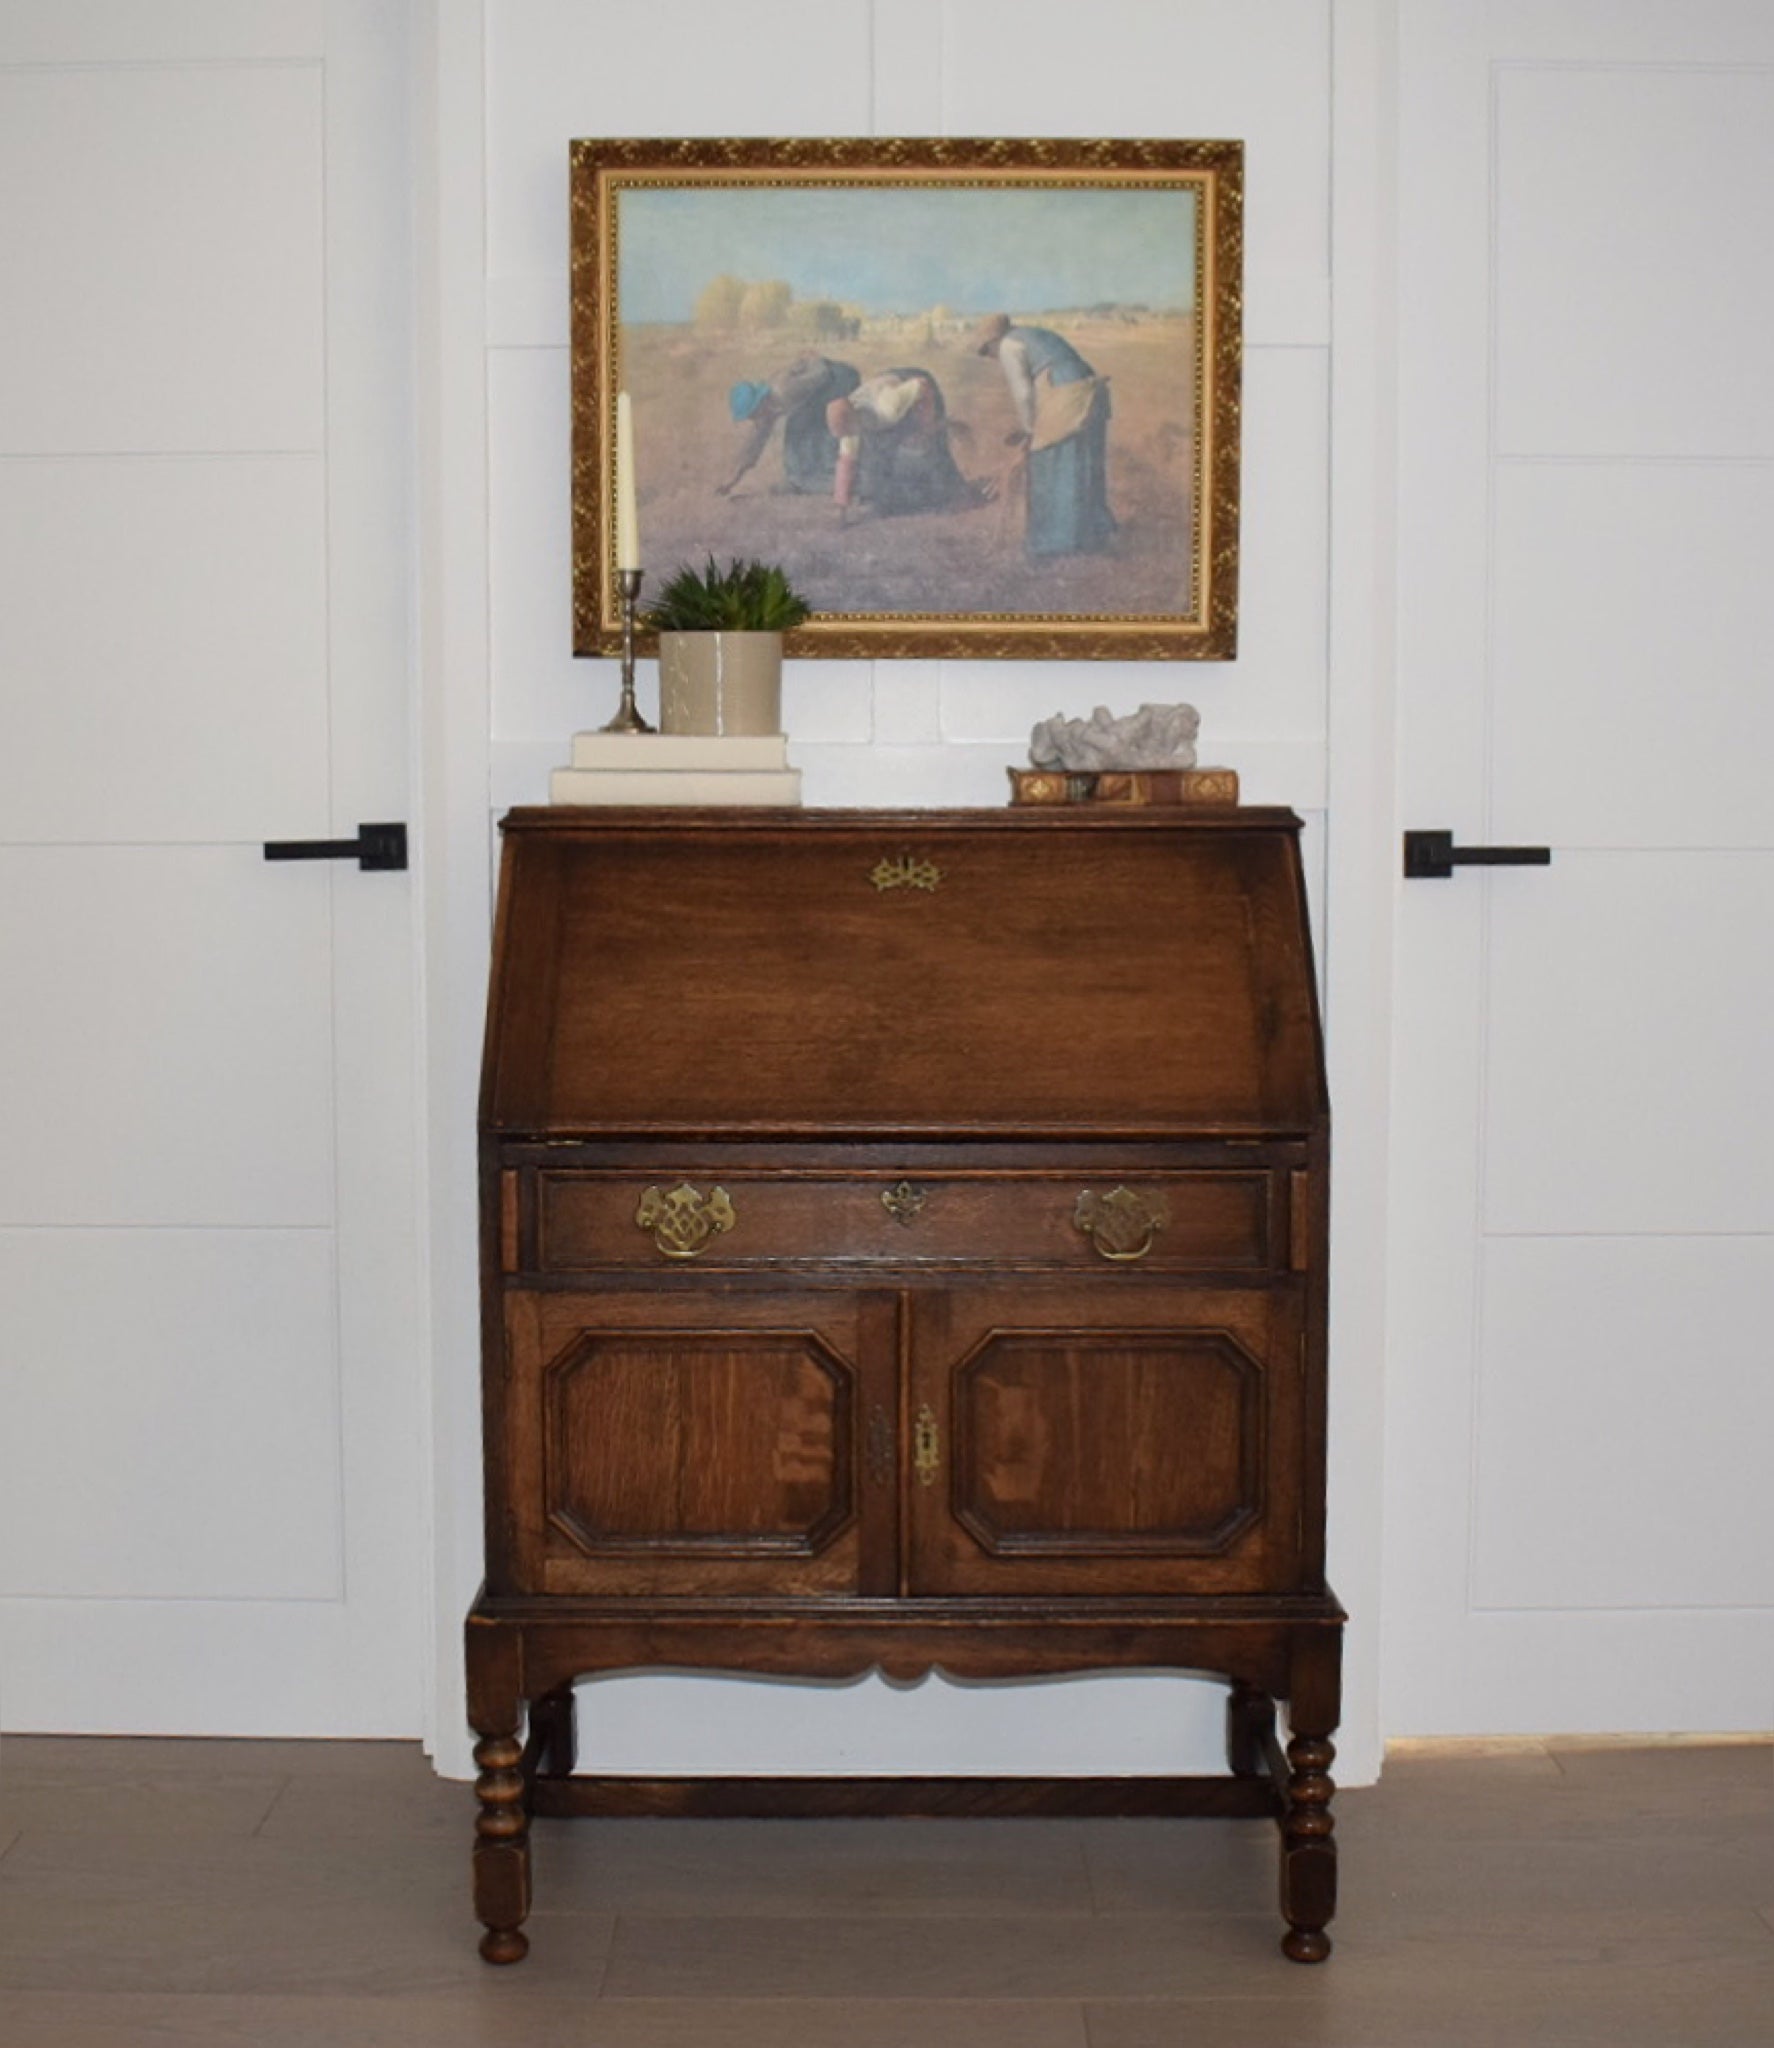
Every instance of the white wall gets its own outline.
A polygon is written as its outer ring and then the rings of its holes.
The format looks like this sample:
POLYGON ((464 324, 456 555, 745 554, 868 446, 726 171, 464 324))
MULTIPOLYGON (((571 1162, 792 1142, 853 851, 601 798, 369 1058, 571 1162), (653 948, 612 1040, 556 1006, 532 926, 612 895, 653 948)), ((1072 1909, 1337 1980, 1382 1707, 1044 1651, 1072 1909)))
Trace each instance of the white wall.
POLYGON ((496 801, 541 801, 564 734, 607 716, 615 665, 571 658, 569 612, 566 142, 581 135, 935 133, 1230 135, 1247 143, 1247 342, 1240 656, 1236 664, 792 663, 784 717, 811 804, 1001 803, 1005 763, 1025 758, 1028 728, 1043 715, 1185 694, 1203 710, 1204 756, 1240 768, 1251 799, 1323 807, 1325 731, 1330 11, 1324 0, 1197 0, 1178 6, 1111 0, 1092 11, 1093 62, 1078 64, 1074 28, 1042 41, 1040 6, 1021 10, 1013 60, 996 9, 981 0, 920 0, 877 9, 867 0, 778 0, 737 13, 717 0, 668 0, 644 8, 588 9, 569 0, 492 0, 486 11, 488 370, 493 708, 496 801))
MULTIPOLYGON (((1082 48, 1076 13, 1033 0, 1007 25, 989 0, 775 0, 740 8, 719 0, 588 8, 576 0, 443 0, 433 58, 438 172, 432 274, 440 309, 436 432, 465 482, 435 505, 434 552, 458 579, 485 574, 451 645, 432 648, 440 688, 458 678, 457 754, 473 692, 461 669, 486 660, 486 774, 493 808, 541 800, 571 732, 601 723, 615 703, 615 665, 570 656, 566 159, 572 137, 606 135, 962 134, 1228 136, 1246 142, 1246 357, 1240 656, 1235 664, 791 663, 784 716, 811 805, 997 804, 1038 717, 1184 696, 1202 708, 1203 758, 1239 769, 1249 801, 1289 803, 1303 813, 1321 953, 1325 948, 1324 829, 1334 656, 1372 685, 1373 568, 1353 552, 1333 619, 1330 440, 1339 418, 1353 456, 1371 457, 1373 389, 1336 380, 1331 348, 1332 118, 1340 89, 1355 150, 1348 190, 1367 199, 1338 229, 1359 288, 1337 318, 1364 363, 1372 362, 1374 255, 1383 199, 1374 147, 1384 7, 1315 0, 1100 0, 1082 48), (1353 61, 1339 89, 1333 77, 1333 14, 1353 61), (484 447, 484 499, 473 500, 477 449, 484 447)), ((875 1682, 837 1690, 653 1677, 600 1684, 584 1723, 589 1761, 661 1769, 1085 1770, 1214 1769, 1220 1757, 1221 1690, 1159 1677, 972 1692, 935 1682, 908 1697, 875 1682)), ((469 1431, 453 1415, 467 1398, 468 1359, 452 1350, 440 1377, 439 1757, 459 1764, 450 1621, 471 1589, 478 1535, 453 1503, 477 1482, 469 1431)), ((1377 1530, 1369 1524, 1378 1434, 1365 1423, 1378 1353, 1342 1386, 1334 1460, 1351 1506, 1332 1543, 1365 1583, 1377 1577, 1377 1530)), ((1344 1760, 1358 1777, 1376 1756, 1368 1586, 1338 1585, 1356 1611, 1344 1760)), ((467 998, 476 970, 473 915, 485 888, 466 882, 437 975, 467 998)), ((1365 1002, 1384 961, 1353 944, 1326 978, 1365 1002)), ((446 1062, 466 1065, 468 1036, 441 997, 434 1021, 446 1062)), ((444 1278, 436 1305, 440 1333, 463 1311, 461 1281, 444 1278)), ((1342 493, 1354 516, 1373 515, 1374 479, 1354 475, 1342 493)), ((464 1251, 472 1244, 455 1198, 439 1224, 464 1251)), ((455 1145, 446 1097, 434 1097, 438 1144, 455 1145)), ((1345 776, 1373 751, 1353 723, 1345 776)), ((1348 1329, 1366 1313, 1352 1292, 1348 1329)))

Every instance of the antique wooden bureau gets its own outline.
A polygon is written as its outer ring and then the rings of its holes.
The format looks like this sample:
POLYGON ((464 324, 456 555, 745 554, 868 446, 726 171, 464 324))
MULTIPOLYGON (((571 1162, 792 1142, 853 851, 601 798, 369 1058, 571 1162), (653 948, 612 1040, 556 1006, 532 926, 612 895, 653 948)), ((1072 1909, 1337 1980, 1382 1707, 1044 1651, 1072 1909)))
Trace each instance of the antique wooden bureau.
POLYGON ((1336 1878, 1330 1807, 1342 1613, 1323 1580, 1327 1108, 1295 816, 1275 809, 885 813, 547 810, 507 817, 482 1099, 486 1583, 466 1623, 469 1715, 478 1739, 475 1896, 489 1962, 525 1955, 531 1814, 1206 1813, 1269 1816, 1279 1824, 1284 1953, 1303 1963, 1326 1957, 1336 1878), (1203 1778, 649 1779, 574 1773, 574 1680, 651 1666, 813 1676, 956 1674, 980 1680, 1123 1668, 1192 1670, 1228 1678, 1228 1776, 1203 1778))

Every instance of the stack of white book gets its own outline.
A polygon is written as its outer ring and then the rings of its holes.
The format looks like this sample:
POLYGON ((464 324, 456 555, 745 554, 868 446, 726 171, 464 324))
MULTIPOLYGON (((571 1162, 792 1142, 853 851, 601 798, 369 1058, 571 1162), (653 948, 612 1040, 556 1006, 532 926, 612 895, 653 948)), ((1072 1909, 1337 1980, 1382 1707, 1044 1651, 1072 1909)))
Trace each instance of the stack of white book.
POLYGON ((551 772, 550 802, 555 805, 735 805, 798 806, 801 801, 801 773, 787 764, 785 736, 697 736, 592 732, 574 736, 571 765, 551 772))

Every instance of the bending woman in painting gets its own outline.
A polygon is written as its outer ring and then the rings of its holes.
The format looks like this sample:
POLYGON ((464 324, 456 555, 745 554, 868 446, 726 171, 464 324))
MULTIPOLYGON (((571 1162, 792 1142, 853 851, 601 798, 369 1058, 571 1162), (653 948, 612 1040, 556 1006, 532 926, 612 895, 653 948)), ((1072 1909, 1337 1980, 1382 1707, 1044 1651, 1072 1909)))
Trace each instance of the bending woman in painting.
POLYGON ((861 379, 853 365, 805 352, 768 383, 742 382, 733 385, 728 399, 735 422, 749 423, 751 429, 732 476, 716 487, 719 495, 727 496, 762 457, 778 421, 782 422, 783 487, 790 492, 824 494, 832 489, 838 458, 837 439, 827 425, 827 406, 856 389, 861 379))
POLYGON ((1108 384, 1069 342, 1047 328, 1014 325, 1005 314, 996 314, 981 325, 976 342, 978 354, 997 357, 1006 378, 1019 423, 1009 440, 1024 451, 1027 510, 1025 552, 1032 557, 1102 552, 1117 530, 1106 496, 1106 445, 1110 406, 1108 384))
POLYGON ((873 376, 827 406, 826 421, 839 447, 832 494, 846 517, 854 505, 885 515, 973 506, 984 501, 991 491, 965 478, 953 459, 949 439, 951 428, 940 386, 929 371, 900 367, 873 376))

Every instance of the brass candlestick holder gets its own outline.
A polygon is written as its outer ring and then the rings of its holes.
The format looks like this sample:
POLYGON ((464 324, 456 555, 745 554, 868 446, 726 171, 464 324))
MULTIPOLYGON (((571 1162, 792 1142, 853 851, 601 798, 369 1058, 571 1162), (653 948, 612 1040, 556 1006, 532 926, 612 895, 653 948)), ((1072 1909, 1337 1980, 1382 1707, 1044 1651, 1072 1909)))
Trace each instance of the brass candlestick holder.
POLYGON ((635 701, 635 636, 637 601, 642 582, 642 572, 637 569, 620 569, 616 572, 621 608, 621 698, 616 714, 602 730, 609 733, 650 734, 656 730, 638 711, 635 701))

